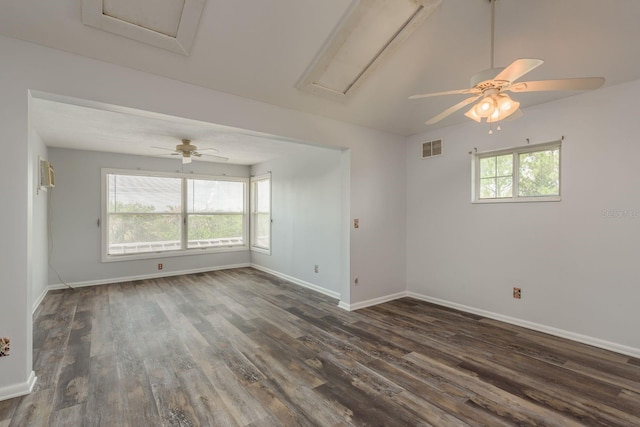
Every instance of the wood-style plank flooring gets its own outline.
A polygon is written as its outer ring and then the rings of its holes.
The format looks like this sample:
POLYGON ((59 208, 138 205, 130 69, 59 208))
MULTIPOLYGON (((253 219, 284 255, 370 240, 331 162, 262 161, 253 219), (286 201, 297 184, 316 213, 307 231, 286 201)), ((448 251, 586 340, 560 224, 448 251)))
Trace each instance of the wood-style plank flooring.
POLYGON ((38 381, 33 394, 0 403, 0 427, 15 426, 438 426, 576 426, 581 425, 640 426, 640 360, 408 298, 349 313, 336 307, 338 301, 250 268, 50 292, 36 312, 34 320, 34 363, 38 381))

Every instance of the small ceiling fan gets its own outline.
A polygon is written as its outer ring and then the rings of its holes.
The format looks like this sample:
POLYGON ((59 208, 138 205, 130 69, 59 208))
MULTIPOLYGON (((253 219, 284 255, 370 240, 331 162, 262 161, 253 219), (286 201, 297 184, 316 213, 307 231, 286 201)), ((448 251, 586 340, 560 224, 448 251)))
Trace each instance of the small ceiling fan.
POLYGON ((427 125, 434 124, 461 109, 477 101, 464 115, 480 123, 484 119, 487 123, 497 122, 507 118, 522 115, 518 102, 513 100, 506 92, 526 92, 572 90, 587 90, 596 89, 603 85, 605 79, 601 77, 573 78, 550 80, 519 82, 515 81, 542 64, 545 61, 538 59, 517 59, 505 68, 494 68, 494 50, 495 0, 489 0, 491 4, 491 68, 475 74, 471 79, 470 88, 433 93, 413 95, 408 99, 417 99, 443 95, 462 94, 468 94, 472 96, 456 104, 426 121, 427 125))
POLYGON ((189 139, 182 139, 181 144, 175 145, 175 150, 162 147, 155 146, 151 148, 163 149, 162 150, 172 151, 171 155, 182 155, 182 164, 187 164, 191 163, 193 157, 201 157, 203 156, 215 158, 219 161, 228 161, 229 159, 225 157, 203 153, 201 152, 204 151, 220 152, 214 148, 206 148, 198 150, 197 146, 193 145, 189 139))

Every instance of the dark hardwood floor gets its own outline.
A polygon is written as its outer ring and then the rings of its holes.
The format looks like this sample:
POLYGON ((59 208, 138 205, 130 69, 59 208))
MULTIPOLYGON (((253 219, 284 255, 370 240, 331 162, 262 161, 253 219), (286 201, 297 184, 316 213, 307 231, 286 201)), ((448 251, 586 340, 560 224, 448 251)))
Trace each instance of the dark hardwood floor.
POLYGON ((34 320, 34 362, 38 381, 33 394, 0 403, 0 427, 13 426, 377 426, 451 426, 468 425, 499 426, 576 426, 581 425, 640 426, 640 360, 491 320, 407 298, 350 313, 337 308, 337 301, 250 268, 50 292, 36 312, 34 320))

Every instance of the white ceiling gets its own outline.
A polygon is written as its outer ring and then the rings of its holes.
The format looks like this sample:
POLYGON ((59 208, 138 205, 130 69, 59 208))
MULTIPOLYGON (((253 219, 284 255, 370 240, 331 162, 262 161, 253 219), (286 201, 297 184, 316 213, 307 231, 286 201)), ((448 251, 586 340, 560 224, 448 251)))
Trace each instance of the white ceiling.
MULTIPOLYGON (((47 146, 55 147, 173 158, 171 152, 183 138, 189 139, 200 151, 207 148, 218 150, 203 153, 228 158, 227 164, 251 165, 308 150, 311 146, 306 144, 270 135, 192 120, 120 107, 114 108, 100 104, 86 103, 79 105, 68 99, 61 100, 35 96, 30 104, 32 125, 47 146)), ((217 158, 203 156, 194 160, 198 161, 220 162, 217 158)), ((179 163, 182 158, 174 157, 179 163)))
MULTIPOLYGON (((415 100, 406 99, 412 94, 468 87, 471 75, 490 66, 490 43, 489 36, 490 6, 488 0, 446 0, 399 49, 392 53, 358 89, 354 96, 341 103, 301 91, 295 87, 327 39, 350 6, 353 0, 283 0, 237 1, 206 0, 190 56, 180 55, 81 24, 81 2, 77 0, 14 0, 3 3, 0 19, 0 33, 9 36, 229 93, 402 135, 411 135, 428 129, 423 121, 461 100, 462 95, 415 100)), ((518 57, 544 58, 545 63, 526 76, 530 80, 604 75, 608 86, 640 78, 640 57, 636 43, 640 38, 640 0, 498 0, 496 7, 495 66, 505 66, 518 57)), ((570 92, 516 94, 526 112, 527 106, 574 94, 570 92)), ((460 111, 433 127, 468 121, 460 111)))

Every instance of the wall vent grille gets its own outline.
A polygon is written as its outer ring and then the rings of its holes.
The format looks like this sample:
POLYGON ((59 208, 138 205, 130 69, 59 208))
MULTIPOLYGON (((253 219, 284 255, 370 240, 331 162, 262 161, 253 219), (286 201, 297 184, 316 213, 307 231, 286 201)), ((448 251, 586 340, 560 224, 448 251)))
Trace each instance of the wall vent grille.
POLYGON ((443 145, 442 139, 438 139, 432 141, 424 142, 422 145, 422 158, 428 158, 442 155, 442 151, 443 145))

